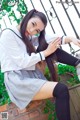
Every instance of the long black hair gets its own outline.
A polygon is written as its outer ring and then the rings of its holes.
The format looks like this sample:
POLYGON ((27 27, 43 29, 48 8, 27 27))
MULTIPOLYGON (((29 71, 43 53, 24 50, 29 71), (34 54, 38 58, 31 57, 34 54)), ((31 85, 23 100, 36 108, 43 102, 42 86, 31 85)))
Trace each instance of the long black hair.
MULTIPOLYGON (((26 14, 26 15, 23 19, 20 26, 20 30, 23 42, 25 43, 27 51, 29 54, 30 56, 32 52, 36 52, 34 53, 42 51, 46 49, 48 45, 45 39, 45 28, 44 29, 44 30, 40 32, 40 34, 38 38, 39 45, 36 51, 35 51, 34 47, 30 41, 28 37, 28 36, 25 35, 26 29, 27 24, 30 18, 35 17, 39 17, 44 24, 44 25, 46 28, 47 23, 47 19, 44 13, 37 11, 34 9, 32 10, 26 14)), ((51 57, 52 56, 48 56, 47 58, 46 56, 46 61, 51 74, 51 77, 53 81, 56 81, 56 75, 53 63, 51 57)))

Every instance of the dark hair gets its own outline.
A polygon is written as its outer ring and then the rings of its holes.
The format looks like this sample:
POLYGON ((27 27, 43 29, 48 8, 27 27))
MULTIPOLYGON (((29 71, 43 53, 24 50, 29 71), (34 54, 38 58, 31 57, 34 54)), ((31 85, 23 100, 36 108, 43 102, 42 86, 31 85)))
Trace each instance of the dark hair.
MULTIPOLYGON (((41 31, 38 39, 39 45, 36 51, 35 51, 34 47, 30 41, 28 37, 28 36, 25 35, 26 27, 28 22, 30 18, 35 17, 39 17, 44 24, 46 28, 47 23, 47 19, 44 13, 37 11, 34 9, 32 10, 26 14, 26 15, 23 19, 21 23, 20 30, 23 42, 25 43, 27 51, 29 54, 30 56, 32 52, 38 52, 42 51, 46 49, 48 45, 45 39, 45 27, 43 31, 41 31)), ((54 67, 52 61, 50 57, 47 57, 46 60, 47 64, 51 74, 52 79, 55 81, 56 81, 55 72, 54 71, 54 67)))

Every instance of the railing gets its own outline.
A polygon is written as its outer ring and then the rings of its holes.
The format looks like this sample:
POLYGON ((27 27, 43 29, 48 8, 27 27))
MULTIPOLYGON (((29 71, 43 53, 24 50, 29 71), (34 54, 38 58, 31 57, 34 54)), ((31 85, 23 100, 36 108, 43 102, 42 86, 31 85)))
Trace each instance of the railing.
MULTIPOLYGON (((29 11, 30 10, 33 8, 35 8, 35 9, 43 11, 46 15, 48 20, 48 27, 47 32, 56 33, 62 35, 74 36, 75 37, 80 38, 80 12, 79 14, 80 8, 80 0, 36 0, 38 1, 34 0, 11 0, 7 1, 10 3, 9 5, 13 4, 12 5, 18 8, 17 11, 12 9, 12 11, 11 15, 9 11, 9 15, 7 12, 7 18, 9 19, 9 23, 12 24, 13 22, 12 18, 10 17, 14 16, 14 17, 17 22, 16 24, 18 24, 23 17, 26 12, 27 12, 27 7, 29 11), (16 13, 19 12, 20 16, 21 17, 17 18, 16 13), (13 1, 13 3, 11 3, 9 2, 13 1), (24 12, 23 10, 24 8, 24 12)), ((1 18, 1 14, 0 15, 1 20, 0 21, 3 20, 4 27, 3 25, 2 27, 2 23, 0 23, 0 28, 1 30, 5 27, 4 26, 7 27, 7 25, 5 21, 6 21, 4 17, 1 18)), ((71 44, 69 44, 70 50, 70 51, 72 54, 77 53, 75 52, 79 51, 79 49, 75 50, 72 48, 71 44)), ((0 9, 1 10, 0 12, 2 13, 3 11, 4 16, 6 15, 5 11, 2 9, 0 9)))
MULTIPOLYGON (((49 26, 52 27, 48 30, 52 29, 53 33, 59 33, 63 35, 67 35, 72 36, 79 38, 80 38, 80 31, 79 33, 80 29, 79 27, 80 23, 80 12, 79 14, 80 8, 79 9, 80 5, 80 1, 78 0, 40 0, 36 3, 36 0, 29 0, 29 1, 31 4, 33 8, 39 9, 43 11, 44 11, 47 17, 49 22, 49 26), (38 6, 34 5, 36 4, 35 3, 40 5, 38 6), (39 6, 42 6, 42 7, 39 8, 39 6), (65 20, 64 24, 63 21, 63 20, 65 20), (72 16, 71 14, 72 11, 72 16), (74 23, 79 23, 77 24, 74 23)), ((70 50, 70 52, 74 55, 77 51, 78 53, 79 49, 76 50, 72 48, 71 44, 69 44, 70 50)))

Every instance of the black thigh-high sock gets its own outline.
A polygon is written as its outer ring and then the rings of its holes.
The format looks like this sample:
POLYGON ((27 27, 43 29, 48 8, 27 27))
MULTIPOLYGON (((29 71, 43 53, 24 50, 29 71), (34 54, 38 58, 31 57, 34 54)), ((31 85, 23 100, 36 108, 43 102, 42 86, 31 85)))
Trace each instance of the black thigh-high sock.
MULTIPOLYGON (((80 60, 77 58, 68 53, 63 50, 58 48, 55 52, 55 53, 57 57, 57 61, 61 63, 67 64, 72 66, 76 66, 79 62, 80 64, 80 60)), ((54 57, 54 52, 53 55, 54 57)))
POLYGON ((56 111, 56 112, 58 120, 71 120, 70 117, 70 111, 69 98, 69 92, 67 86, 61 83, 58 83, 55 87, 53 91, 53 96, 56 97, 55 104, 56 109, 55 107, 56 111))

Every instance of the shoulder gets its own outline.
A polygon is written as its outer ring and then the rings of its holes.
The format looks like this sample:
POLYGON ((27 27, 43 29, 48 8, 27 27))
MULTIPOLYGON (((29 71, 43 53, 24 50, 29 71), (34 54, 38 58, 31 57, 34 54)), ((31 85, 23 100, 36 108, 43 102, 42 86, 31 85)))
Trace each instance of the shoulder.
MULTIPOLYGON (((10 30, 6 28, 6 29, 3 30, 0 37, 0 43, 2 43, 3 45, 10 44, 8 45, 15 43, 16 41, 14 33, 10 30)), ((12 28, 11 27, 11 29, 12 29, 12 28)))
MULTIPOLYGON (((1 33, 1 38, 4 37, 12 37, 13 35, 12 31, 7 28, 6 28, 2 30, 1 33)), ((12 28, 10 27, 9 27, 10 29, 12 28)))
POLYGON ((11 25, 11 26, 8 27, 2 30, 1 36, 4 36, 11 37, 15 35, 14 32, 19 35, 20 35, 20 33, 17 28, 17 27, 11 25))
POLYGON ((11 39, 12 41, 12 39, 17 40, 19 36, 20 40, 21 39, 21 35, 18 29, 16 29, 18 28, 14 26, 10 26, 5 29, 3 29, 0 37, 0 41, 2 39, 3 40, 7 40, 11 39), (17 36, 18 36, 18 37, 17 38, 17 36))

